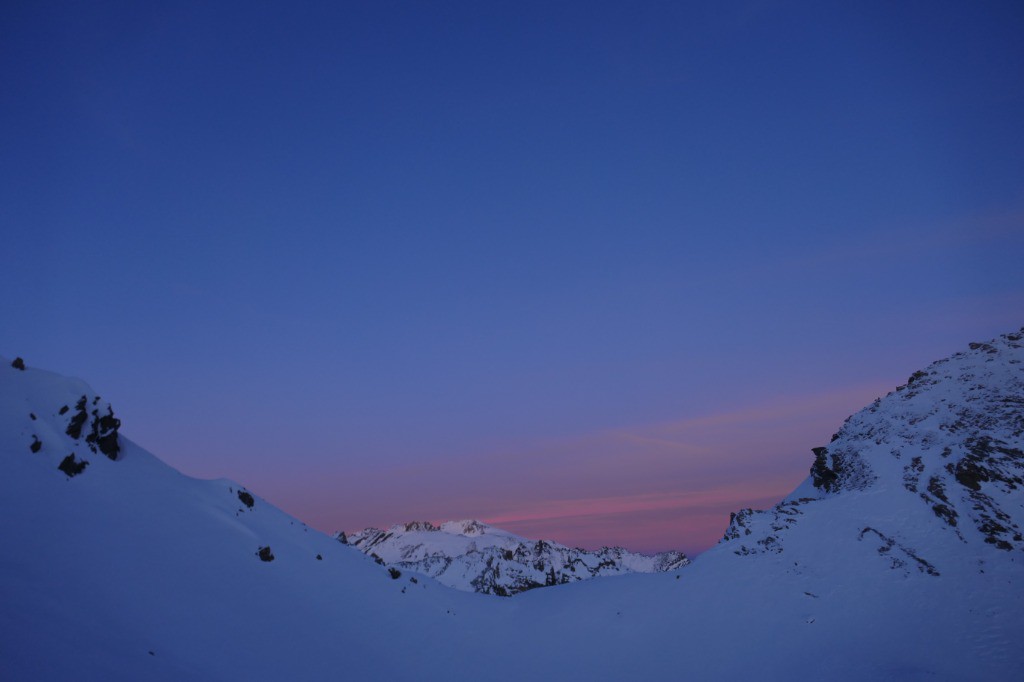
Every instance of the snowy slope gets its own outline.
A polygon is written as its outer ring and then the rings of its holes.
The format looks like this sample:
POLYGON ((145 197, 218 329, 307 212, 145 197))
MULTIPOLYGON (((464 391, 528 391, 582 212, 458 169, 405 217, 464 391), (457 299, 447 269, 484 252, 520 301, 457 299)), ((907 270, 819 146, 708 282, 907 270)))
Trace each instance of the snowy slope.
POLYGON ((726 536, 741 554, 782 553, 790 542, 791 530, 814 524, 804 519, 838 519, 840 509, 858 525, 861 519, 878 518, 874 526, 861 525, 856 534, 858 542, 877 547, 880 556, 898 570, 938 576, 945 561, 956 563, 969 553, 976 559, 980 572, 988 562, 1014 559, 1024 547, 1020 524, 1024 523, 1024 369, 1024 333, 1007 335, 991 343, 972 343, 970 349, 913 374, 906 384, 845 421, 828 446, 816 448, 810 479, 769 512, 742 511, 735 515, 726 536))
POLYGON ((0 366, 0 678, 17 680, 338 679, 381 680, 656 679, 1015 680, 1024 664, 1024 557, 1019 529, 1024 521, 1024 349, 1019 332, 982 344, 916 373, 910 383, 850 418, 828 445, 811 458, 814 474, 773 510, 737 513, 723 541, 682 570, 577 582, 500 599, 451 590, 426 577, 391 576, 367 556, 303 525, 252 494, 251 509, 231 481, 200 481, 183 476, 119 434, 113 460, 98 445, 110 441, 115 419, 84 383, 36 370, 0 366), (86 415, 77 439, 66 432, 84 394, 86 415), (90 463, 73 477, 57 468, 71 454, 90 463), (256 553, 268 545, 275 560, 263 561, 256 553))
POLYGON ((1023 330, 971 348, 914 374, 907 384, 848 419, 825 448, 815 450, 811 476, 780 504, 764 512, 743 511, 735 515, 723 541, 682 571, 676 586, 658 576, 635 576, 606 586, 593 582, 521 595, 519 602, 547 621, 551 630, 575 632, 581 649, 585 641, 610 642, 603 629, 612 628, 617 646, 636 652, 627 665, 607 660, 605 674, 646 678, 664 674, 672 660, 695 679, 740 679, 752 676, 771 679, 1018 680, 1024 657, 1019 640, 1024 630, 1024 557, 1019 529, 1024 521, 1024 338, 1023 330), (668 636, 655 625, 668 626, 668 636))
POLYGON ((562 584, 602 576, 672 571, 690 563, 682 552, 665 552, 654 555, 637 554, 620 547, 605 547, 593 552, 543 540, 532 541, 476 520, 447 521, 437 526, 429 522, 414 522, 395 525, 386 530, 371 528, 349 534, 339 533, 338 538, 391 566, 431 576, 444 585, 462 590, 507 596, 538 587, 562 584))
POLYGON ((344 668, 356 677, 412 679, 415 674, 398 660, 348 659, 352 651, 374 651, 392 636, 414 637, 428 646, 436 629, 423 627, 446 619, 462 595, 422 580, 415 591, 407 580, 394 580, 369 558, 306 526, 228 480, 200 481, 183 476, 121 435, 116 461, 91 449, 85 434, 76 439, 66 432, 83 395, 87 407, 105 415, 108 407, 85 383, 30 368, 20 372, 5 359, 0 367, 0 537, 4 543, 0 573, 0 678, 13 680, 124 679, 291 679, 296 670, 306 679, 329 676, 344 668), (88 463, 79 475, 69 476, 57 467, 69 455, 88 463), (414 628, 402 622, 407 608, 419 606, 414 628), (261 561, 258 551, 269 546, 273 561, 261 561))

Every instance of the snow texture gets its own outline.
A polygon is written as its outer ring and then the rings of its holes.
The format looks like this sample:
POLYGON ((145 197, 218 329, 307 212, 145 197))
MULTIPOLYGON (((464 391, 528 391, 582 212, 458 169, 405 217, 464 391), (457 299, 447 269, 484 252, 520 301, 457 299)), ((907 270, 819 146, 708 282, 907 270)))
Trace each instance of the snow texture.
POLYGON ((1024 540, 1024 386, 1022 330, 970 348, 912 375, 907 384, 851 417, 814 457, 810 477, 770 511, 736 513, 722 542, 680 570, 574 582, 501 599, 446 588, 428 577, 388 570, 354 548, 307 527, 229 480, 202 481, 183 476, 119 433, 113 410, 83 382, 5 361, 0 365, 0 678, 15 680, 256 680, 657 679, 1002 680, 1019 678, 1024 662, 1024 540))

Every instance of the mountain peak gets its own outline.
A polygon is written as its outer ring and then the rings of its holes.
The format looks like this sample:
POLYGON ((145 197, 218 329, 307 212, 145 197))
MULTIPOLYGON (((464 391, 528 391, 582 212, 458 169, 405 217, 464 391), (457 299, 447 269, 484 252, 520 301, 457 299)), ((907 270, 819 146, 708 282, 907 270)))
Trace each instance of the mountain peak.
POLYGON ((428 521, 414 521, 403 524, 398 524, 391 529, 401 529, 407 532, 419 531, 432 532, 440 531, 441 529, 428 521))
POLYGON ((471 519, 445 522, 441 525, 441 529, 446 532, 469 537, 479 536, 494 530, 495 528, 479 521, 471 519))
POLYGON ((902 564, 918 567, 924 574, 937 575, 943 562, 939 539, 948 536, 967 546, 979 543, 1001 551, 1024 550, 1024 535, 1019 524, 1024 508, 1019 490, 1024 486, 1024 452, 1021 448, 1024 431, 1024 329, 984 342, 970 343, 967 349, 912 373, 905 383, 847 419, 828 445, 815 448, 809 478, 780 504, 764 513, 747 509, 734 514, 722 542, 739 545, 734 551, 741 554, 781 552, 793 529, 803 525, 812 508, 822 505, 876 520, 856 530, 859 540, 876 539, 885 554, 903 553, 902 564))
POLYGON ((633 553, 621 548, 603 548, 595 552, 569 547, 547 540, 530 540, 476 520, 446 521, 439 526, 425 522, 397 524, 384 531, 372 528, 343 536, 347 543, 399 570, 419 572, 433 577, 443 584, 462 590, 507 596, 537 587, 567 583, 601 576, 669 571, 686 565, 689 561, 682 552, 665 552, 651 556, 633 553))

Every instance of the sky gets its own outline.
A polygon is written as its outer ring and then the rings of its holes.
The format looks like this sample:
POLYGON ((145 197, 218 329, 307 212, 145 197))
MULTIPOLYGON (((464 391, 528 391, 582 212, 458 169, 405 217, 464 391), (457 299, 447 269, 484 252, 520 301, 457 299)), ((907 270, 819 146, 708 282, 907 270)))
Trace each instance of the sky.
POLYGON ((594 2, 53 3, 4 2, 0 15, 0 354, 86 380, 113 404, 127 436, 190 476, 230 479, 328 533, 420 519, 478 518, 517 532, 580 546, 699 552, 718 540, 733 509, 771 506, 807 476, 812 447, 825 444, 846 417, 935 360, 1024 323, 1024 6, 1015 2, 752 3, 594 2))

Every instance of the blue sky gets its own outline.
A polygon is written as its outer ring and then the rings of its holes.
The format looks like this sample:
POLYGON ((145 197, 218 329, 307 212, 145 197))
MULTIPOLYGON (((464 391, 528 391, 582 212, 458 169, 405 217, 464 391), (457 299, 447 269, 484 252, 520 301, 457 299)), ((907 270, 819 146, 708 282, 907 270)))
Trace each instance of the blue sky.
MULTIPOLYGON (((552 508, 615 495, 615 482, 635 470, 634 496, 666 477, 668 469, 644 465, 635 444, 574 445, 620 429, 658 430, 659 425, 775 404, 805 405, 806 433, 765 444, 762 421, 744 426, 763 467, 744 460, 720 475, 783 476, 763 497, 783 493, 806 472, 807 452, 854 409, 929 361, 1022 323, 1024 230, 1024 11, 1018 3, 710 3, 336 3, 277 3, 6 3, 0 24, 0 226, 0 353, 85 378, 114 402, 129 435, 189 474, 234 477, 300 517, 328 530, 450 515, 507 518, 520 486, 550 492, 529 504, 552 508), (833 413, 806 412, 818 396, 849 396, 833 413), (599 482, 597 461, 616 463, 599 482)), ((669 469, 692 482, 732 455, 679 455, 669 469)), ((591 543, 582 512, 569 533, 557 518, 535 531, 591 543)), ((628 545, 637 523, 624 516, 601 527, 628 545)), ((660 549, 680 543, 665 535, 632 543, 660 549)))

